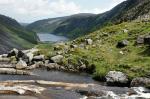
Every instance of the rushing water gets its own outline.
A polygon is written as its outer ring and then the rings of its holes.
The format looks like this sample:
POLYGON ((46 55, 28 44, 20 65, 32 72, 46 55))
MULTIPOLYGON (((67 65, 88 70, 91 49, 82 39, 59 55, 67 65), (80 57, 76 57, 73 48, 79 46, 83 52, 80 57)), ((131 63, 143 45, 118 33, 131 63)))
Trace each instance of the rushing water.
POLYGON ((58 36, 53 34, 47 33, 37 33, 37 37, 38 36, 40 41, 43 42, 57 42, 69 40, 65 37, 63 36, 58 36))

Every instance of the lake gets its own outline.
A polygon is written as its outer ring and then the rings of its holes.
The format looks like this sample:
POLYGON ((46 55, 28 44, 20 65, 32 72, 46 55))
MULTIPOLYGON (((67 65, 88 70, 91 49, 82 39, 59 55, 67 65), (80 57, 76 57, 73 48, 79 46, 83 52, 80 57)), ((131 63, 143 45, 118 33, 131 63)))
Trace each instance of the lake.
POLYGON ((40 41, 43 42, 54 42, 67 41, 69 39, 63 36, 58 36, 53 34, 47 33, 37 33, 37 37, 38 36, 40 41))

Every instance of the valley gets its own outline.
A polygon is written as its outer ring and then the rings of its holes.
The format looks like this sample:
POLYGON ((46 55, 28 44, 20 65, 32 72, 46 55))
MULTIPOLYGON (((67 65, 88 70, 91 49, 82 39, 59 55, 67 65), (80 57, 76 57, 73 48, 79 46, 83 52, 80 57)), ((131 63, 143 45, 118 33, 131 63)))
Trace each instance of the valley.
POLYGON ((20 23, 14 19, 0 14, 0 99, 23 99, 27 98, 34 99, 140 99, 150 99, 150 16, 150 0, 126 0, 116 6, 110 10, 100 14, 82 13, 61 17, 51 18, 39 20, 31 23, 20 23))

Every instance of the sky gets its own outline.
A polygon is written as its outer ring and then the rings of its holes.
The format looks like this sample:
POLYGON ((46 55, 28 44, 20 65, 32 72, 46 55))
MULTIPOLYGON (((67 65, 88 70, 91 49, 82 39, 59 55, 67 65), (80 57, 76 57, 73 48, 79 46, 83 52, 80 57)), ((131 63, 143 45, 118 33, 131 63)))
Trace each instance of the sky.
POLYGON ((91 13, 98 14, 102 13, 111 9, 118 4, 126 0, 0 0, 0 14, 1 14, 12 17, 13 18, 20 22, 28 23, 35 22, 33 21, 44 19, 57 17, 66 16, 79 13, 91 13))

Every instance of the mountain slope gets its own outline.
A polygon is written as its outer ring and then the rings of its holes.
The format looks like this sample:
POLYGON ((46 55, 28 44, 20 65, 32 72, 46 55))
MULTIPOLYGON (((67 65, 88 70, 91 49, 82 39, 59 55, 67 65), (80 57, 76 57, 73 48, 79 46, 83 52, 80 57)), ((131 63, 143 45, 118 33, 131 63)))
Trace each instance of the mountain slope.
POLYGON ((28 48, 32 46, 32 45, 36 43, 35 33, 31 32, 30 32, 26 30, 15 20, 6 16, 2 15, 0 15, 0 53, 3 53, 13 48, 19 48, 17 49, 28 48))
POLYGON ((58 35, 62 35, 66 36, 70 38, 75 38, 90 33, 90 32, 95 30, 106 25, 114 24, 123 22, 124 21, 130 21, 136 19, 140 16, 143 16, 149 14, 150 10, 150 1, 148 0, 127 0, 118 5, 111 10, 104 13, 98 15, 88 14, 79 14, 71 16, 63 17, 59 18, 49 19, 38 21, 31 24, 27 27, 28 29, 33 30, 37 32, 46 32, 53 33, 58 35))
POLYGON ((27 29, 32 30, 36 32, 44 32, 51 33, 59 35, 63 35, 70 38, 75 38, 82 35, 80 34, 81 32, 83 36, 84 35, 91 29, 88 29, 92 26, 90 26, 93 20, 93 18, 95 15, 96 14, 80 13, 82 14, 78 14, 70 16, 55 18, 43 20, 38 21, 31 24, 27 26, 27 29))

